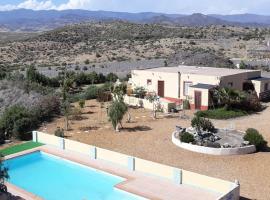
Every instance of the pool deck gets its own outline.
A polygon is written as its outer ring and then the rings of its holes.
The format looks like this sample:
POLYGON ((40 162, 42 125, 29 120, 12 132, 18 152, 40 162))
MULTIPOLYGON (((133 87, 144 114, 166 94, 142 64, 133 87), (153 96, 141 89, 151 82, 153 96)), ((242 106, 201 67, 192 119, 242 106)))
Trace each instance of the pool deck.
MULTIPOLYGON (((209 200, 216 200, 221 194, 199 188, 187 185, 178 185, 168 180, 154 176, 147 175, 147 174, 135 171, 131 171, 120 166, 101 160, 94 160, 85 155, 74 152, 63 150, 47 145, 39 147, 7 156, 6 155, 6 159, 12 158, 36 151, 41 151, 75 162, 100 170, 125 178, 126 180, 116 185, 115 187, 121 190, 135 194, 144 197, 148 199, 157 200, 202 200, 200 199, 209 200)), ((41 200, 42 198, 21 189, 7 182, 8 191, 13 194, 21 197, 28 200, 41 200)))

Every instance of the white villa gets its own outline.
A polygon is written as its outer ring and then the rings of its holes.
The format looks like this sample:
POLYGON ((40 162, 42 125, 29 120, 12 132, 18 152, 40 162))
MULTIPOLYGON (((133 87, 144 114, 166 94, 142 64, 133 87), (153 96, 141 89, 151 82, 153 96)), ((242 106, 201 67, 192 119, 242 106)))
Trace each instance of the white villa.
POLYGON ((176 103, 180 103, 187 98, 190 101, 191 109, 207 110, 210 104, 209 101, 209 90, 217 86, 223 87, 227 87, 239 90, 247 90, 251 87, 256 91, 259 98, 264 99, 270 97, 270 78, 262 77, 260 70, 246 70, 222 68, 203 67, 193 66, 180 66, 176 67, 164 67, 141 70, 133 70, 131 74, 132 76, 130 83, 133 89, 137 87, 144 87, 149 92, 156 92, 162 101, 168 101, 176 103))

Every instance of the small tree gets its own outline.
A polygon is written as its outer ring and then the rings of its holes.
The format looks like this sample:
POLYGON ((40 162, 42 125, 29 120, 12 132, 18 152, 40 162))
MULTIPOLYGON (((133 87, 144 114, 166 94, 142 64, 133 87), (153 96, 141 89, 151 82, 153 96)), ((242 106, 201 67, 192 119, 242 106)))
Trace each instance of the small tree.
POLYGON ((159 101, 158 95, 157 97, 156 93, 149 93, 146 95, 146 99, 151 103, 152 103, 153 107, 152 108, 152 115, 154 119, 156 119, 156 115, 159 102, 158 99, 159 101))
POLYGON ((8 170, 9 169, 5 167, 3 163, 4 157, 1 153, 0 156, 0 192, 5 193, 7 193, 7 188, 5 184, 5 179, 8 179, 9 177, 8 170))
POLYGON ((126 104, 121 100, 117 99, 114 99, 112 103, 109 108, 108 114, 109 118, 112 123, 113 127, 115 130, 115 131, 119 132, 119 124, 121 124, 123 118, 128 109, 126 104))
POLYGON ((64 128, 65 130, 69 130, 69 117, 71 109, 70 103, 68 97, 69 92, 71 87, 72 87, 73 81, 73 79, 72 79, 67 76, 66 70, 65 68, 64 74, 62 86, 62 108, 65 119, 65 123, 64 128))
POLYGON ((111 105, 109 106, 108 111, 109 120, 111 121, 113 126, 115 130, 115 131, 119 132, 119 125, 123 124, 122 123, 122 120, 125 114, 128 110, 128 106, 124 103, 124 96, 123 98, 124 92, 122 91, 124 90, 118 89, 123 87, 119 86, 117 90, 117 88, 114 89, 113 96, 113 101, 111 105))
POLYGON ((133 94, 134 93, 136 97, 143 98, 145 97, 146 93, 146 91, 144 87, 138 87, 134 88, 133 94))

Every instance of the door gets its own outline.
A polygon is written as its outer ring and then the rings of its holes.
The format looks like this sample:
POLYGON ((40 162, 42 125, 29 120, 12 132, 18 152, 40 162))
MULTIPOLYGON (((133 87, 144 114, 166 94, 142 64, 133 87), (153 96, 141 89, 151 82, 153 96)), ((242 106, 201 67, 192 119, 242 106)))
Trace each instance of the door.
POLYGON ((196 110, 200 110, 201 108, 201 99, 202 93, 199 91, 195 91, 195 108, 196 110))
POLYGON ((164 81, 158 81, 158 96, 163 97, 164 97, 164 81))

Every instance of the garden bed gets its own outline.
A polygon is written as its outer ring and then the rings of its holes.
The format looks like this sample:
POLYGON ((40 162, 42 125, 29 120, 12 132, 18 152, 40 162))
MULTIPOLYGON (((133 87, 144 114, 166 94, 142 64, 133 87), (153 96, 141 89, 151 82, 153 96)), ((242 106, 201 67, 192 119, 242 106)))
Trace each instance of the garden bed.
POLYGON ((241 110, 227 110, 224 108, 217 108, 219 109, 214 109, 203 111, 199 111, 195 113, 196 116, 201 117, 213 119, 228 119, 240 117, 248 115, 249 113, 245 111, 241 110))
MULTIPOLYGON (((253 145, 242 146, 238 146, 226 148, 220 147, 222 148, 216 148, 212 147, 202 146, 190 143, 185 143, 180 141, 179 134, 178 132, 173 132, 172 137, 172 142, 177 146, 184 149, 195 152, 200 153, 212 155, 239 155, 248 154, 256 152, 256 147, 253 145)), ((233 140, 236 138, 232 138, 233 140)))

